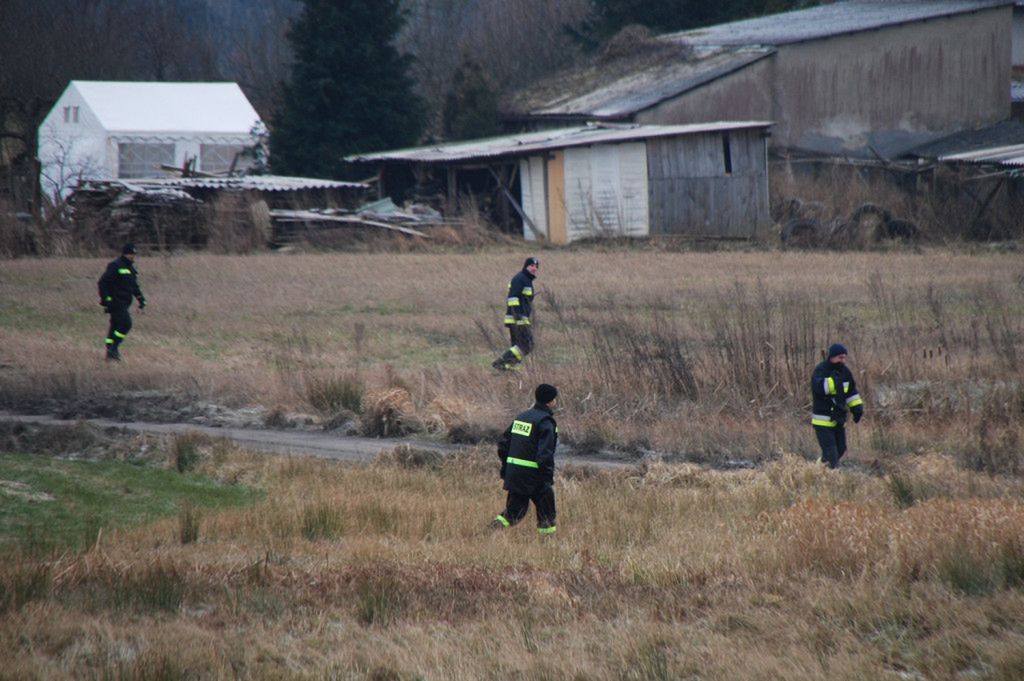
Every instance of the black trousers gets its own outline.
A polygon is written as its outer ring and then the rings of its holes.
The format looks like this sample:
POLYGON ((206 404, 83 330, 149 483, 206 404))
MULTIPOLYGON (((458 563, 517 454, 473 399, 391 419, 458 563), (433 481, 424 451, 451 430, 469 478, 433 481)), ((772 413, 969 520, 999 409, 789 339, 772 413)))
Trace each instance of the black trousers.
POLYGON ((532 352, 534 346, 532 332, 530 325, 523 325, 517 324, 508 326, 510 337, 511 346, 494 364, 516 364, 522 361, 526 355, 532 352))
POLYGON ((844 455, 847 450, 845 427, 841 425, 834 427, 813 426, 822 453, 821 457, 823 462, 833 469, 837 467, 840 459, 844 455))
POLYGON ((517 325, 509 326, 511 344, 518 347, 524 357, 532 351, 534 346, 531 325, 517 325))
POLYGON ((507 521, 509 526, 514 526, 524 518, 527 513, 530 500, 534 503, 537 519, 537 526, 539 530, 553 530, 556 526, 556 506, 554 488, 550 485, 546 485, 542 490, 531 495, 524 495, 508 492, 506 503, 506 508, 500 515, 507 521))
POLYGON ((110 318, 109 323, 109 328, 106 340, 107 346, 116 349, 121 342, 125 339, 132 327, 132 319, 127 306, 117 305, 109 305, 107 309, 110 318))

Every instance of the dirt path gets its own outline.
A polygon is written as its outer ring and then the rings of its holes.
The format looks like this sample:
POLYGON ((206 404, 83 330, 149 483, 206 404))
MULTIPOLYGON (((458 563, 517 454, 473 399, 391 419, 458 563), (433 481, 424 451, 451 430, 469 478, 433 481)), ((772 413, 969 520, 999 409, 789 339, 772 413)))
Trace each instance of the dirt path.
MULTIPOLYGON (((108 419, 93 418, 73 420, 43 415, 26 415, 0 411, 0 421, 30 423, 51 426, 70 426, 83 422, 102 428, 116 428, 140 433, 167 434, 201 433, 216 438, 226 438, 246 449, 289 455, 302 455, 342 461, 368 461, 381 451, 402 444, 445 452, 456 451, 460 445, 410 439, 353 437, 315 431, 289 430, 275 430, 208 426, 186 423, 125 422, 108 419)), ((602 457, 575 456, 559 449, 558 462, 603 467, 629 466, 635 463, 602 457)))

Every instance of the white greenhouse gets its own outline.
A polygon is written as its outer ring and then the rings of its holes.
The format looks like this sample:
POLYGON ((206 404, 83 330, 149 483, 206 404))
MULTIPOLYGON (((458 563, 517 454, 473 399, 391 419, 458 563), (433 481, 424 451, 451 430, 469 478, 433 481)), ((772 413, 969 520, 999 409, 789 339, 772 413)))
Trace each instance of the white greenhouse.
POLYGON ((38 148, 42 191, 51 198, 66 197, 81 179, 99 180, 164 177, 169 174, 165 167, 183 168, 186 164, 202 174, 224 174, 231 168, 239 151, 253 144, 253 131, 263 127, 260 117, 235 82, 129 82, 71 81, 40 126, 38 148))

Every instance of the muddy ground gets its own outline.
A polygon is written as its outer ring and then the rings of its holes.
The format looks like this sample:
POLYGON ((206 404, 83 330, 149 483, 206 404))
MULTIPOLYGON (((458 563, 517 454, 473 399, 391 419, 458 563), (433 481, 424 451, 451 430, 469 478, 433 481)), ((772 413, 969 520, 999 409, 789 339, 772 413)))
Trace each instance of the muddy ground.
MULTIPOLYGON (((463 426, 440 433, 403 433, 403 437, 382 437, 371 420, 346 411, 329 420, 313 414, 273 412, 262 407, 235 408, 196 400, 185 394, 159 391, 137 391, 122 394, 60 400, 49 398, 37 399, 0 412, 0 452, 19 452, 71 458, 124 459, 139 458, 146 436, 196 434, 226 439, 243 448, 272 453, 302 455, 349 461, 368 461, 382 451, 403 445, 445 453, 478 445, 481 451, 492 452, 500 431, 463 426)), ((656 453, 576 452, 570 444, 559 443, 559 462, 605 466, 635 465, 646 458, 659 458, 656 453)))

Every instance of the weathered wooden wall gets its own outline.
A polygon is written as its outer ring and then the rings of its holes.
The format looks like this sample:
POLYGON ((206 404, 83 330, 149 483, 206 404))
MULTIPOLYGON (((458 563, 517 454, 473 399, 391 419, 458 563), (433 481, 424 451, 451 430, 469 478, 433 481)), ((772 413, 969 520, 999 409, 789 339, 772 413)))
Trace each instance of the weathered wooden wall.
POLYGON ((675 234, 717 237, 752 237, 759 226, 769 222, 765 141, 759 129, 709 133, 671 138, 651 138, 647 144, 650 226, 650 234, 675 234), (729 142, 730 165, 727 169, 723 139, 727 134, 729 142))

